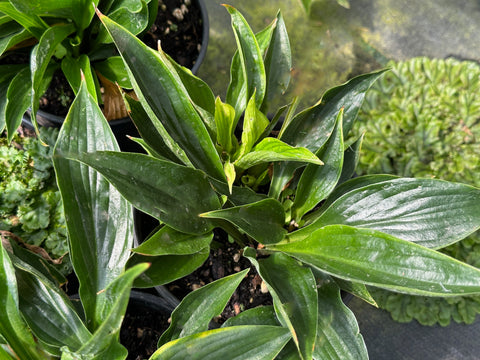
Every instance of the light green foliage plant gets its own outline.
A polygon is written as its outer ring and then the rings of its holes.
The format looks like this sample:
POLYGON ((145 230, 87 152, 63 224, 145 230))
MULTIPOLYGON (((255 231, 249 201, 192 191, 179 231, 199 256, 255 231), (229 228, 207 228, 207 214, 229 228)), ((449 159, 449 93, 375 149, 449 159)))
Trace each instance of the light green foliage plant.
MULTIPOLYGON (((84 81, 57 142, 55 166, 67 216, 72 262, 80 281, 80 295, 86 318, 75 326, 60 348, 64 359, 79 357, 98 359, 109 349, 109 359, 124 359, 126 354, 114 341, 117 328, 112 326, 125 308, 116 307, 120 280, 126 278, 121 299, 131 286, 144 287, 165 284, 189 274, 207 259, 215 228, 223 229, 238 243, 267 286, 274 305, 250 309, 227 321, 220 329, 208 330, 208 324, 223 308, 247 270, 217 280, 188 295, 172 314, 170 328, 160 337, 159 348, 150 359, 287 359, 368 359, 368 354, 354 315, 341 301, 340 289, 344 289, 369 302, 374 302, 366 285, 414 294, 445 296, 480 293, 480 271, 435 251, 472 233, 480 226, 480 189, 467 185, 430 179, 406 179, 385 175, 352 178, 362 138, 346 148, 344 138, 352 127, 366 91, 383 71, 363 75, 326 92, 318 103, 298 113, 294 102, 275 111, 270 108, 270 100, 281 95, 289 81, 291 58, 288 37, 281 14, 265 29, 255 35, 241 14, 228 5, 238 49, 231 62, 231 79, 225 100, 215 98, 206 83, 172 61, 164 52, 149 49, 135 36, 103 14, 98 15, 112 37, 126 65, 138 101, 125 96, 132 117, 142 137, 137 140, 149 154, 121 153, 84 81), (128 207, 123 199, 159 220, 161 224, 154 234, 134 250, 128 259, 128 207), (284 115, 278 135, 271 131, 284 115), (116 263, 115 271, 105 269, 116 263)), ((43 289, 37 288, 27 294, 12 274, 24 269, 5 245, 1 251, 0 290, 0 332, 15 351, 22 334, 12 323, 24 317, 41 344, 48 344, 46 334, 37 330, 30 321, 41 321, 42 315, 31 319, 22 303, 27 299, 42 298, 43 289)), ((48 309, 58 311, 59 305, 51 301, 48 309)), ((34 275, 31 280, 49 282, 34 275)))
POLYGON ((15 136, 12 144, 8 145, 5 137, 0 138, 0 156, 2 165, 0 169, 0 230, 14 234, 27 244, 44 248, 53 260, 57 259, 60 264, 59 268, 65 275, 71 271, 68 255, 61 259, 68 252, 67 233, 61 197, 57 187, 53 165, 53 146, 57 138, 58 130, 53 128, 41 128, 42 139, 51 146, 44 146, 37 138, 15 136))
MULTIPOLYGON (((480 187, 478 169, 480 154, 480 128, 478 119, 480 119, 480 66, 473 62, 450 59, 430 59, 422 57, 400 62, 390 62, 391 70, 370 89, 358 117, 355 132, 365 132, 364 148, 357 169, 358 174, 387 173, 401 176, 434 178, 467 183, 480 187)), ((415 319, 425 325, 439 324, 445 326, 453 319, 457 322, 472 323, 480 309, 480 300, 479 296, 444 299, 419 297, 376 291, 375 297, 380 306, 389 310, 396 321, 407 322, 415 319)), ((441 251, 479 268, 480 236, 476 233, 466 239, 445 248, 441 251)))
POLYGON ((97 74, 125 88, 130 88, 123 64, 111 43, 111 39, 93 13, 96 6, 135 34, 139 34, 148 29, 155 19, 159 0, 97 0, 93 1, 77 0, 10 0, 0 2, 0 57, 24 55, 29 61, 25 64, 18 64, 17 58, 6 59, 0 67, 0 130, 6 129, 10 140, 21 122, 23 115, 28 108, 32 108, 32 120, 36 124, 35 114, 39 106, 39 100, 47 88, 55 71, 61 70, 75 93, 79 90, 81 69, 87 81, 89 91, 96 100, 101 102, 100 84, 97 74))

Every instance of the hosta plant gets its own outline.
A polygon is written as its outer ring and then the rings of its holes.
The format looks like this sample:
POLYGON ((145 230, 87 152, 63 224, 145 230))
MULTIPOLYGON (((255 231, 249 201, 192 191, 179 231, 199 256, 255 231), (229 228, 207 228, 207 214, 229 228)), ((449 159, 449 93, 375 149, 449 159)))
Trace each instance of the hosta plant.
MULTIPOLYGON (((351 178, 358 158, 361 138, 345 149, 344 138, 350 131, 366 91, 382 72, 363 75, 325 93, 317 104, 302 111, 295 111, 295 102, 277 110, 269 108, 269 100, 280 95, 288 84, 291 61, 287 34, 280 13, 270 26, 255 35, 235 8, 227 6, 238 47, 231 64, 231 80, 224 100, 214 96, 206 83, 178 65, 162 52, 148 49, 136 38, 106 16, 100 15, 126 65, 138 101, 125 96, 130 113, 142 137, 139 141, 149 155, 106 151, 66 155, 96 169, 136 207, 161 221, 159 230, 137 248, 127 266, 149 261, 151 267, 134 281, 136 286, 145 287, 167 283, 192 271, 206 259, 215 228, 222 228, 239 244, 246 245, 244 253, 267 285, 274 302, 273 311, 254 309, 239 320, 244 325, 275 324, 289 330, 292 338, 278 355, 305 359, 335 357, 366 358, 366 350, 352 314, 341 304, 340 289, 344 289, 372 303, 366 285, 407 293, 431 296, 452 296, 478 293, 480 271, 435 251, 468 235, 479 227, 478 202, 480 190, 472 186, 429 179, 406 179, 385 175, 351 178), (281 117, 280 131, 272 132, 281 117)), ((193 330, 189 322, 206 313, 206 305, 200 305, 198 312, 173 324, 176 329, 160 345, 157 355, 186 346, 199 347, 213 340, 230 346, 233 340, 226 328, 208 331, 197 336, 191 332, 206 330, 206 324, 193 330)))
POLYGON ((97 101, 102 102, 100 84, 108 91, 104 94, 106 111, 111 111, 110 106, 119 106, 114 101, 115 97, 110 90, 116 91, 115 82, 125 88, 130 88, 123 64, 111 43, 111 39, 94 14, 94 5, 134 33, 139 34, 148 29, 155 19, 159 0, 97 0, 93 1, 73 0, 9 0, 0 2, 0 56, 2 60, 0 67, 0 130, 6 128, 10 140, 20 123, 23 115, 29 107, 32 111, 32 121, 36 123, 35 113, 39 106, 39 100, 47 88, 55 71, 61 71, 76 94, 80 84, 80 68, 86 79, 89 91, 97 101), (20 63, 22 58, 27 62, 20 63))
MULTIPOLYGON (((391 71, 374 84, 368 92, 353 133, 366 132, 363 149, 356 172, 362 174, 385 173, 402 176, 435 178, 452 181, 463 182, 476 186, 480 186, 477 170, 480 151, 478 140, 480 133, 478 121, 480 117, 480 67, 477 63, 452 59, 430 59, 422 57, 399 62, 390 62, 391 71)), ((395 320, 406 322, 415 319, 426 325, 438 324, 449 325, 451 318, 458 322, 472 323, 480 309, 480 297, 476 296, 443 299, 437 298, 427 298, 380 291, 376 291, 375 296, 380 306, 389 310, 395 320)), ((480 235, 476 233, 466 239, 445 248, 440 251, 480 268, 480 235)))
MULTIPOLYGON (((125 96, 132 117, 142 137, 135 140, 143 145, 148 154, 121 153, 114 149, 98 150, 111 138, 107 132, 91 130, 97 127, 104 130, 106 122, 83 82, 57 144, 57 174, 65 205, 70 234, 111 234, 115 232, 113 223, 128 218, 117 209, 109 209, 105 199, 94 205, 92 201, 108 192, 90 184, 107 180, 131 204, 158 219, 162 223, 156 232, 132 252, 126 267, 134 286, 143 287, 165 284, 190 273, 207 258, 215 229, 220 228, 245 249, 243 253, 263 279, 273 299, 273 305, 250 309, 230 319, 217 329, 208 329, 209 321, 219 313, 246 271, 230 275, 189 294, 172 314, 170 327, 160 336, 159 347, 151 359, 283 359, 367 359, 368 355, 354 316, 343 304, 339 289, 344 289, 369 302, 373 301, 365 285, 432 297, 480 293, 480 271, 433 250, 459 240, 480 227, 479 203, 480 189, 466 185, 435 180, 406 179, 385 175, 351 178, 358 156, 361 139, 345 149, 344 135, 350 131, 366 91, 382 72, 363 75, 326 92, 317 104, 302 111, 295 111, 295 102, 276 111, 270 108, 269 100, 280 95, 288 84, 291 65, 288 38, 281 14, 265 29, 255 35, 239 12, 227 5, 238 47, 231 64, 231 79, 225 100, 215 98, 206 83, 175 63, 162 52, 148 49, 132 34, 104 15, 99 15, 124 60, 138 100, 125 96), (282 117, 280 130, 271 131, 282 117)), ((78 272, 84 276, 86 289, 96 279, 95 246, 84 244, 75 254, 72 237, 72 259, 79 258, 78 272)), ((10 282, 8 307, 13 313, 20 314, 23 294, 10 282)), ((63 349, 65 358, 73 353, 88 355, 89 347, 63 349)), ((127 253, 116 247, 101 247, 100 255, 127 253)), ((10 261, 4 261, 3 278, 10 279, 13 272, 10 261)), ((111 198, 110 206, 121 204, 121 199, 111 198)), ((121 352, 111 354, 110 359, 122 358, 121 352)), ((91 291, 81 301, 93 300, 91 291)), ((98 314, 89 306, 85 313, 98 314)), ((101 300, 106 292, 96 291, 101 300)))

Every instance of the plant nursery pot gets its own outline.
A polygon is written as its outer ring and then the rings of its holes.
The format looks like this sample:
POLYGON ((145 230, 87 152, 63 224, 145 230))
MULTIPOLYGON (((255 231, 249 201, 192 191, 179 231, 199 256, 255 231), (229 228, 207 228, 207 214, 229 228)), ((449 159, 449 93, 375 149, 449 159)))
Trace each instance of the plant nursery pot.
MULTIPOLYGON (((138 144, 127 138, 127 136, 137 137, 139 135, 137 130, 130 118, 123 118, 109 121, 109 123, 122 151, 131 152, 143 152, 143 150, 138 144)), ((196 59, 183 60, 184 62, 193 64, 191 70, 193 74, 197 73, 206 55, 209 38, 209 22, 207 9, 204 0, 193 0, 192 4, 198 11, 201 17, 201 26, 202 30, 201 41, 199 44, 200 48, 196 59)), ((41 126, 54 127, 60 128, 64 120, 64 116, 59 116, 42 110, 38 110, 36 116, 37 123, 41 126)), ((30 115, 30 110, 23 115, 22 124, 33 130, 33 126, 30 115)), ((175 50, 170 48, 174 45, 167 46, 163 43, 166 52, 175 58, 175 50)), ((180 43, 175 45, 181 47, 180 43)))

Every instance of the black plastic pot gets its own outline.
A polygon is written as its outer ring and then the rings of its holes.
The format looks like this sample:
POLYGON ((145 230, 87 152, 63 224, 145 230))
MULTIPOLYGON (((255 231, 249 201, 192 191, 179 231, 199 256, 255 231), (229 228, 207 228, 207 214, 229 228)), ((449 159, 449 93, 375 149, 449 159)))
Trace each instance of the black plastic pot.
MULTIPOLYGON (((139 137, 137 129, 129 118, 123 118, 121 119, 109 121, 109 123, 122 151, 131 152, 143 152, 143 149, 137 144, 126 137, 128 136, 139 137)), ((199 8, 202 19, 202 39, 201 48, 198 56, 191 70, 193 74, 197 73, 206 55, 209 38, 209 21, 207 9, 204 0, 192 0, 199 8)), ((39 110, 36 115, 37 123, 41 126, 60 128, 64 120, 64 117, 58 116, 39 110)), ((22 124, 33 130, 33 126, 29 111, 23 117, 22 124)))

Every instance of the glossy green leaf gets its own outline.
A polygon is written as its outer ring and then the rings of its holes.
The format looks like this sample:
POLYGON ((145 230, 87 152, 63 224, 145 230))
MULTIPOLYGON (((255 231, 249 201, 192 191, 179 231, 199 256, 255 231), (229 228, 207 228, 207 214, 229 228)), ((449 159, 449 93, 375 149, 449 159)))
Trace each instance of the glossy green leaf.
MULTIPOLYGON (((227 89, 226 102, 232 106, 235 110, 235 125, 243 113, 246 107, 248 98, 247 85, 244 71, 242 67, 243 65, 241 60, 239 51, 237 50, 232 58, 230 70, 230 82, 227 89)), ((261 54, 265 53, 268 48, 274 28, 276 25, 276 21, 274 21, 261 31, 255 35, 261 54)))
POLYGON ((61 68, 66 78, 75 94, 77 94, 80 88, 82 80, 82 73, 85 81, 87 85, 87 89, 96 102, 98 101, 97 97, 97 93, 96 86, 92 71, 90 64, 90 60, 87 55, 83 54, 75 59, 69 56, 67 56, 62 60, 61 64, 61 68))
POLYGON ((60 132, 55 149, 54 163, 58 186, 62 195, 69 237, 70 253, 72 263, 80 283, 79 293, 85 310, 88 329, 96 329, 103 320, 104 313, 98 312, 102 305, 96 295, 99 291, 103 291, 123 270, 129 255, 128 249, 132 247, 133 218, 131 207, 115 188, 93 169, 76 161, 69 160, 64 157, 89 151, 102 150, 119 150, 118 146, 110 127, 93 98, 89 95, 84 81, 79 92, 71 107, 60 132))
POLYGON ((39 100, 43 93, 43 87, 42 89, 44 75, 51 60, 63 40, 75 30, 73 24, 61 24, 49 27, 42 35, 38 44, 33 47, 32 53, 30 58, 30 62, 32 81, 32 97, 31 99, 32 117, 34 117, 39 106, 39 100))
POLYGON ((221 313, 231 297, 249 270, 250 269, 246 269, 238 273, 219 279, 200 288, 188 294, 176 308, 171 315, 171 322, 169 327, 161 336, 158 343, 159 347, 173 340, 198 333, 207 330, 210 321, 221 313))
POLYGON ((292 68, 292 62, 290 44, 285 24, 281 13, 279 12, 276 18, 276 25, 269 44, 264 63, 266 71, 266 94, 261 109, 263 113, 268 113, 268 104, 273 100, 284 94, 288 87, 292 68))
POLYGON ((119 52, 126 64, 134 90, 149 116, 158 118, 172 138, 183 149, 194 166, 205 171, 209 175, 222 180, 225 178, 221 161, 202 119, 192 103, 187 91, 181 81, 180 77, 168 59, 162 51, 155 51, 149 48, 126 30, 103 15, 99 16, 113 38, 119 52))
POLYGON ((158 119, 152 120, 142 106, 140 102, 127 95, 123 97, 128 110, 129 115, 146 144, 157 154, 162 158, 178 163, 185 161, 189 163, 188 158, 168 134, 158 119), (171 150, 175 148, 175 152, 171 150))
POLYGON ((215 97, 213 93, 208 84, 198 77, 193 74, 190 69, 182 66, 177 63, 167 54, 165 54, 170 61, 171 65, 175 68, 192 101, 198 106, 207 111, 213 115, 215 112, 215 97))
POLYGON ((237 315, 228 319, 223 323, 221 327, 225 327, 245 325, 260 325, 279 326, 280 324, 276 316, 275 310, 272 305, 267 305, 263 306, 260 306, 246 310, 241 312, 237 315))
POLYGON ((164 345, 151 356, 150 360, 158 360, 162 359, 177 360, 191 359, 192 360, 201 360, 209 358, 218 359, 255 360, 273 359, 291 337, 288 329, 277 326, 237 326, 212 330, 188 336, 168 343, 164 345))
POLYGON ((292 209, 292 216, 298 223, 304 214, 311 210, 331 193, 335 187, 340 177, 342 171, 344 156, 344 150, 342 126, 342 120, 343 114, 341 110, 338 115, 336 125, 330 137, 327 141, 316 154, 324 162, 324 166, 313 165, 309 164, 303 172, 298 183, 295 197, 292 209))
MULTIPOLYGON (((279 138, 290 145, 301 146, 305 147, 315 153, 326 143, 335 126, 337 116, 341 109, 343 109, 343 122, 342 127, 344 136, 346 136, 351 128, 365 97, 365 93, 376 80, 385 70, 381 70, 373 73, 362 75, 352 79, 343 85, 328 90, 317 104, 297 114, 283 127, 279 138)), ((272 196, 278 197, 281 190, 292 178, 298 167, 293 164, 276 164, 272 184, 272 196)))
POLYGON ((214 226, 209 220, 197 216, 202 213, 220 208, 220 201, 208 182, 207 177, 202 171, 180 165, 141 154, 114 152, 97 152, 89 154, 79 155, 75 157, 95 169, 108 179, 132 205, 146 213, 160 220, 171 227, 181 232, 192 234, 203 234, 212 230, 214 226))
POLYGON ((99 0, 92 1, 86 0, 71 0, 72 4, 70 6, 71 11, 73 15, 73 20, 76 26, 77 33, 80 33, 90 25, 92 21, 95 14, 95 6, 98 6, 99 0))
POLYGON ((359 161, 362 142, 363 142, 364 134, 362 134, 359 138, 346 149, 344 153, 344 161, 340 178, 337 185, 349 180, 354 176, 356 167, 357 167, 359 161))
POLYGON ((317 323, 318 305, 315 279, 310 269, 303 266, 289 256, 281 253, 274 253, 267 258, 255 259, 255 253, 253 249, 245 247, 244 254, 255 266, 260 275, 267 285, 268 290, 272 296, 277 316, 282 324, 290 329, 293 339, 303 359, 311 359, 317 328, 317 323))
POLYGON ((234 186, 230 189, 227 183, 226 183, 212 179, 210 179, 211 186, 218 194, 222 195, 226 195, 228 198, 228 202, 235 206, 239 206, 248 204, 260 201, 266 199, 267 197, 266 195, 258 193, 247 187, 234 186))
POLYGON ((167 226, 164 226, 156 232, 132 251, 139 254, 152 256, 169 255, 187 255, 196 253, 209 246, 213 238, 213 233, 209 233, 202 235, 192 235, 183 233, 175 230, 167 226))
POLYGON ((244 155, 249 153, 252 148, 268 126, 269 122, 267 118, 257 107, 255 101, 255 90, 248 102, 245 112, 243 122, 243 128, 241 138, 241 143, 239 148, 235 156, 236 159, 241 159, 244 155))
MULTIPOLYGON (((74 1, 79 1, 77 0, 63 0, 59 1, 43 0, 7 0, 11 3, 19 10, 25 13, 30 15, 35 14, 39 16, 49 15, 50 16, 70 17, 71 18, 73 14, 71 10, 71 7, 74 1)), ((93 2, 98 3, 99 0, 96 0, 89 3, 90 7, 93 2)))
MULTIPOLYGON (((148 8, 146 2, 138 0, 134 1, 130 0, 113 1, 112 5, 107 14, 110 19, 118 24, 134 35, 138 34, 145 30, 149 22, 148 8)), ((105 28, 100 28, 96 42, 106 44, 113 42, 108 32, 105 28)))
POLYGON ((198 252, 190 255, 174 255, 152 256, 146 256, 135 254, 128 261, 127 266, 130 267, 140 263, 150 263, 150 267, 135 280, 134 287, 141 288, 149 288, 160 285, 163 285, 185 276, 191 273, 203 264, 208 257, 211 249, 207 247, 198 252))
POLYGON ((7 50, 20 43, 25 40, 29 39, 32 35, 29 33, 17 23, 13 21, 6 25, 2 25, 0 30, 2 35, 4 35, 0 39, 0 56, 7 50), (9 30, 5 29, 7 25, 11 28, 9 30))
POLYGON ((25 65, 0 65, 0 126, 0 132, 4 130, 6 126, 6 118, 5 116, 7 100, 7 94, 9 86, 11 81, 22 69, 28 67, 25 65))
POLYGON ((384 71, 384 69, 370 74, 361 75, 352 79, 343 85, 333 88, 327 91, 316 105, 301 112, 294 117, 283 133, 281 139, 287 143, 300 146, 304 146, 314 152, 318 150, 327 140, 335 125, 337 115, 342 108, 344 109, 343 122, 343 132, 346 137, 352 125, 363 102, 366 92, 384 71))
POLYGON ((26 8, 21 8, 22 3, 26 4, 26 2, 18 0, 13 0, 11 1, 4 1, 0 2, 0 13, 4 13, 20 24, 31 34, 38 39, 42 36, 43 32, 48 29, 48 25, 33 11, 26 8))
MULTIPOLYGON (((139 264, 126 271, 109 284, 105 291, 97 295, 102 299, 98 302, 103 305, 100 311, 104 313, 103 317, 104 319, 89 341, 85 342, 82 347, 77 351, 81 354, 97 354, 109 348, 114 344, 117 344, 124 315, 126 311, 129 300, 131 287, 135 279, 145 271, 150 266, 147 264, 139 264)), ((124 355, 127 356, 127 351, 124 349, 124 355)))
POLYGON ((231 105, 223 103, 218 97, 215 102, 215 113, 214 117, 217 131, 217 142, 227 154, 233 155, 238 145, 238 143, 234 135, 235 125, 235 109, 231 105))
POLYGON ((398 176, 391 175, 385 174, 380 175, 367 175, 358 177, 351 179, 340 185, 336 187, 330 195, 322 204, 320 208, 305 216, 306 224, 312 223, 333 203, 339 198, 345 194, 356 189, 382 182, 391 180, 398 179, 398 176))
POLYGON ((334 280, 341 290, 345 291, 359 298, 373 306, 378 307, 378 306, 375 300, 372 296, 367 288, 364 284, 353 282, 337 278, 334 278, 334 280))
POLYGON ((5 114, 7 133, 8 140, 11 141, 16 131, 20 125, 23 116, 31 103, 31 83, 30 68, 25 68, 18 72, 18 73, 11 81, 7 91, 7 99, 5 109, 5 114))
POLYGON ((297 163, 301 162, 306 163, 310 163, 318 165, 322 165, 323 163, 318 157, 307 149, 302 147, 293 147, 273 137, 267 137, 259 143, 247 154, 235 162, 235 166, 240 169, 246 169, 259 164, 264 163, 283 161, 291 161, 297 163))
POLYGON ((112 56, 102 61, 95 62, 95 69, 101 73, 102 75, 113 83, 117 83, 121 87, 127 89, 133 89, 126 70, 125 65, 121 57, 117 56, 112 56))
POLYGON ((264 99, 266 88, 266 78, 265 69, 263 61, 263 56, 255 36, 245 19, 236 9, 228 5, 224 5, 231 16, 232 26, 235 36, 238 49, 241 66, 240 68, 246 81, 246 99, 250 99, 253 94, 256 94, 255 101, 259 109, 264 99))
POLYGON ((359 329, 357 321, 354 315, 343 302, 340 295, 340 290, 331 277, 325 275, 318 271, 314 271, 317 278, 318 306, 318 321, 317 334, 314 351, 313 358, 317 360, 324 360, 329 359, 333 360, 350 359, 368 359, 367 349, 359 329))
POLYGON ((61 348, 63 345, 73 349, 79 349, 85 342, 89 341, 92 335, 87 329, 75 309, 71 302, 63 292, 56 286, 26 264, 16 261, 19 298, 19 304, 22 315, 37 338, 44 343, 54 347, 61 348))
POLYGON ((475 231, 480 227, 480 189, 462 184, 430 179, 394 179, 359 188, 349 192, 339 198, 319 216, 311 226, 317 228, 333 224, 343 224, 358 227, 375 229, 409 241, 415 242, 430 248, 440 248, 464 238, 475 231))
POLYGON ((287 232, 284 228, 285 220, 284 210, 282 204, 276 200, 268 198, 254 203, 209 212, 201 214, 201 217, 207 218, 227 220, 239 228, 257 241, 264 244, 269 244, 276 243, 282 240, 287 232))
POLYGON ((44 359, 44 354, 40 351, 19 311, 19 303, 17 285, 15 275, 15 271, 2 241, 0 244, 0 333, 7 342, 11 348, 21 359, 32 360, 37 360, 44 359))
POLYGON ((330 225, 314 230, 308 231, 303 240, 289 242, 288 238, 284 243, 266 246, 268 250, 281 251, 334 276, 347 280, 358 282, 395 291, 428 296, 453 296, 475 294, 480 293, 480 270, 460 262, 443 254, 408 241, 399 239, 376 230, 356 228, 344 225, 330 225))

